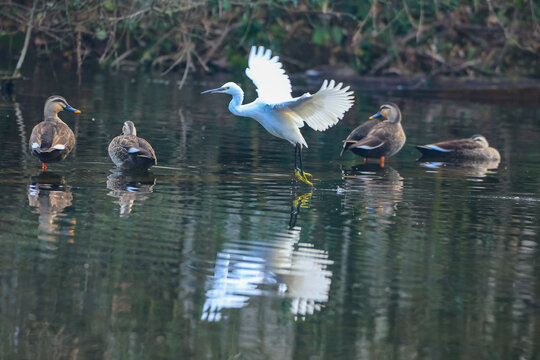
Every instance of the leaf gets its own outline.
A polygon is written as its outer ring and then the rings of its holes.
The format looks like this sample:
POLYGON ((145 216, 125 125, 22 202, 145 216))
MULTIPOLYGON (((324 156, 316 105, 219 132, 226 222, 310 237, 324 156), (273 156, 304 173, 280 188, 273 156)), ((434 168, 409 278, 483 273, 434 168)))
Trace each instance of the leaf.
POLYGON ((36 19, 39 20, 43 17, 43 12, 40 12, 36 15, 36 19))
POLYGON ((104 3, 104 7, 108 10, 113 11, 115 9, 115 5, 112 1, 108 1, 104 3))
POLYGON ((317 45, 321 45, 325 44, 329 41, 330 37, 328 33, 325 28, 316 26, 313 33, 312 38, 312 42, 317 45))
POLYGON ((107 34, 105 30, 99 28, 95 35, 98 40, 105 40, 107 38, 107 34))
POLYGON ((270 33, 275 37, 283 39, 287 37, 287 32, 282 26, 278 24, 275 24, 270 27, 270 33))
POLYGON ((341 44, 342 38, 343 40, 343 35, 341 27, 334 25, 331 29, 331 31, 332 37, 337 44, 341 44))

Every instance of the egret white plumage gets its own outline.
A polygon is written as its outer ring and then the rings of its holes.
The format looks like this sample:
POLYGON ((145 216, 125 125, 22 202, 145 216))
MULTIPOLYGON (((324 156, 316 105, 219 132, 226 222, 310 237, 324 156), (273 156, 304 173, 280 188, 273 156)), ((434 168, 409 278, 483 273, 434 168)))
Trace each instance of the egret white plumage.
POLYGON ((258 98, 253 102, 243 105, 244 92, 235 82, 227 82, 219 88, 205 91, 200 94, 217 93, 223 93, 233 95, 228 107, 231 113, 238 116, 251 117, 260 123, 270 134, 288 141, 295 146, 295 174, 297 178, 308 185, 312 185, 306 176, 312 177, 309 173, 304 173, 302 161, 302 148, 308 146, 299 129, 306 123, 314 130, 323 131, 336 124, 353 104, 354 100, 353 93, 341 83, 336 84, 334 80, 329 81, 325 80, 319 90, 314 94, 306 93, 299 97, 293 98, 291 94, 292 90, 290 80, 277 56, 272 56, 271 50, 253 46, 249 56, 246 74, 253 82, 257 88, 258 98))

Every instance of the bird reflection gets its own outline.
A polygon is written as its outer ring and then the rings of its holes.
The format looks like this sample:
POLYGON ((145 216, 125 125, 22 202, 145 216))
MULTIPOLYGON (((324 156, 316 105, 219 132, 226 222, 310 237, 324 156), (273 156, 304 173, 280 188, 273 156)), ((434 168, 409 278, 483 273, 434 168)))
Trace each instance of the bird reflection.
POLYGON ((289 230, 293 229, 296 225, 297 218, 300 213, 301 208, 308 208, 309 206, 309 199, 311 198, 312 194, 311 192, 308 192, 304 194, 296 197, 293 201, 291 207, 290 217, 289 224, 289 230))
POLYGON ((500 160, 473 161, 467 160, 469 161, 443 162, 421 162, 420 166, 436 171, 443 171, 447 173, 451 173, 462 176, 469 177, 482 178, 487 176, 491 170, 497 169, 499 165, 500 160))
POLYGON ((292 201, 290 222, 287 230, 277 232, 270 241, 266 239, 247 241, 227 241, 217 256, 212 277, 208 278, 206 297, 203 309, 202 320, 220 321, 222 309, 233 308, 242 308, 248 306, 250 299, 255 296, 279 296, 291 299, 290 311, 296 318, 302 318, 319 310, 327 302, 332 274, 327 268, 332 263, 326 251, 317 249, 311 244, 300 241, 301 227, 295 225, 301 207, 307 209, 311 193, 307 193, 296 198, 292 201))
POLYGON ((119 213, 120 217, 128 217, 136 200, 142 201, 148 199, 148 194, 153 192, 153 189, 156 183, 156 178, 151 171, 139 172, 130 172, 122 171, 118 169, 113 169, 107 179, 107 188, 111 190, 108 195, 119 199, 115 202, 120 205, 119 213))
POLYGON ((38 238, 52 242, 56 242, 58 235, 67 235, 70 237, 69 242, 73 242, 76 222, 74 218, 68 219, 61 224, 57 219, 65 214, 63 214, 64 209, 72 204, 73 196, 70 190, 70 186, 66 184, 64 177, 51 172, 43 172, 37 176, 31 177, 31 181, 27 189, 29 205, 35 208, 34 212, 39 214, 39 226, 40 234, 38 238))
POLYGON ((387 222, 387 218, 394 215, 398 206, 402 199, 403 189, 403 180, 398 171, 389 166, 382 168, 376 164, 362 164, 353 167, 347 170, 342 169, 342 176, 344 180, 345 205, 356 207, 354 204, 348 204, 350 198, 357 200, 358 196, 348 197, 347 193, 358 189, 364 193, 364 203, 362 206, 364 214, 373 214, 379 216, 375 219, 379 223, 387 222))

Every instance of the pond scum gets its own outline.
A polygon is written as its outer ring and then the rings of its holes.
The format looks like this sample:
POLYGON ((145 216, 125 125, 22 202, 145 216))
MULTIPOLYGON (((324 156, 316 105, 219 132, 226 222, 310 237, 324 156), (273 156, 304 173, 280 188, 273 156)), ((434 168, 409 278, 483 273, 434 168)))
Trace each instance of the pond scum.
POLYGON ((53 61, 76 67, 79 74, 86 64, 97 63, 104 67, 128 69, 152 68, 165 74, 173 70, 180 70, 183 82, 189 72, 245 67, 246 52, 254 44, 262 44, 278 52, 297 68, 292 70, 305 70, 316 65, 328 65, 351 70, 352 74, 409 76, 414 74, 464 76, 489 76, 494 75, 517 76, 537 75, 540 67, 540 6, 532 0, 441 0, 437 1, 381 0, 364 1, 286 0, 233 1, 229 0, 193 1, 152 0, 124 1, 120 0, 62 1, 28 0, 0 3, 0 52, 9 55, 8 68, 15 76, 19 75, 24 59, 53 61))

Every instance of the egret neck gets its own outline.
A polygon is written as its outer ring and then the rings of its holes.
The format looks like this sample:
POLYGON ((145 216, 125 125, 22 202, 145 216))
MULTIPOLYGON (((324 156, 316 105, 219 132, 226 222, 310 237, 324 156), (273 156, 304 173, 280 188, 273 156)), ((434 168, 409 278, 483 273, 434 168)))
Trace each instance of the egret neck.
POLYGON ((232 95, 232 99, 230 102, 228 107, 231 113, 238 116, 245 116, 245 110, 243 106, 242 105, 244 97, 244 95, 243 91, 239 88, 238 88, 230 95, 232 95))

